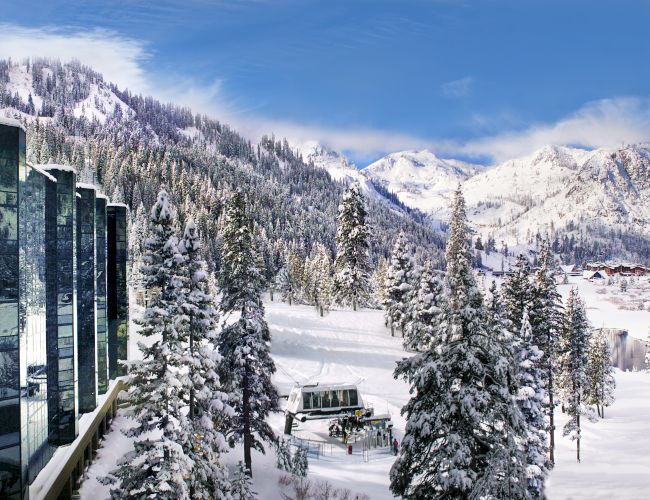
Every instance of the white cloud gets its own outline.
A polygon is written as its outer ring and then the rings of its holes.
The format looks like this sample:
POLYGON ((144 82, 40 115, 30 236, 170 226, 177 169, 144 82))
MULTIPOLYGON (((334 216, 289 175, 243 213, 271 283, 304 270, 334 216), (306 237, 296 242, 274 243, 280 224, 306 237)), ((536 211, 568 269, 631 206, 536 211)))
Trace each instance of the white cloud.
POLYGON ((458 98, 463 97, 469 94, 472 86, 474 82, 474 78, 470 76, 466 76, 462 78, 441 84, 441 89, 444 95, 448 97, 458 98))
POLYGON ((619 146, 623 143, 633 143, 650 141, 650 97, 616 97, 587 103, 577 111, 553 123, 545 124, 536 124, 521 130, 505 132, 462 143, 450 141, 442 141, 437 144, 437 149, 441 149, 450 154, 459 154, 478 157, 488 156, 500 161, 527 154, 548 144, 561 145, 578 145, 586 148, 611 147, 619 146))
POLYGON ((68 60, 75 59, 101 73, 122 88, 128 88, 142 93, 151 90, 143 64, 150 56, 143 42, 122 36, 110 31, 99 29, 81 31, 64 28, 45 27, 41 28, 30 28, 7 24, 0 24, 0 57, 18 60, 28 57, 36 56, 68 60))
MULTIPOLYGON (((650 141, 650 97, 618 97, 588 103, 577 111, 553 123, 543 123, 465 141, 418 137, 395 131, 355 127, 339 128, 272 119, 238 106, 238 101, 224 95, 220 79, 204 84, 183 75, 155 73, 146 68, 152 63, 152 53, 143 41, 122 36, 112 31, 98 29, 84 30, 69 28, 30 28, 0 23, 0 58, 19 59, 32 56, 50 57, 65 60, 76 59, 102 73, 106 79, 133 91, 189 107, 195 112, 205 113, 233 126, 252 139, 258 139, 262 134, 271 133, 298 142, 317 140, 334 149, 348 151, 356 158, 371 159, 397 150, 427 148, 439 154, 481 158, 489 157, 499 161, 527 154, 547 144, 578 145, 589 148, 617 146, 623 143, 650 141)), ((469 91, 473 80, 468 77, 447 84, 451 93, 469 91)), ((489 117, 480 116, 481 123, 489 123, 489 117)))

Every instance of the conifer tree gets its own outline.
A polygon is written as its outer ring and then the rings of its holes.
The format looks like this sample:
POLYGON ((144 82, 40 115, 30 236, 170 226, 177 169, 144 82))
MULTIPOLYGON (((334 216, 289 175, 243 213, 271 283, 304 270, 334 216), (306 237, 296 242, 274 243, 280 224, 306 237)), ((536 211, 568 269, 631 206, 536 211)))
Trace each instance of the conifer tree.
POLYGON ((283 301, 288 302, 291 306, 295 298, 295 288, 288 270, 286 266, 282 266, 272 281, 273 290, 280 293, 283 301))
POLYGON ((517 398, 527 429, 523 444, 527 462, 527 469, 528 491, 531 498, 544 498, 544 485, 548 470, 548 450, 547 427, 544 405, 545 397, 543 371, 538 364, 543 354, 533 343, 532 330, 526 309, 523 314, 521 330, 518 341, 517 371, 518 393, 517 398))
POLYGON ((255 500, 257 493, 253 489, 252 481, 244 464, 240 461, 238 464, 231 486, 230 495, 233 500, 255 500))
POLYGON ((556 271, 548 240, 544 240, 541 245, 539 263, 540 267, 536 274, 533 292, 533 299, 529 312, 534 344, 543 352, 539 363, 544 372, 544 379, 547 396, 545 407, 548 417, 549 449, 549 457, 550 467, 554 465, 555 427, 555 374, 557 367, 557 344, 563 321, 562 302, 555 279, 556 271))
POLYGON ((522 318, 525 310, 530 309, 533 298, 533 286, 530 280, 530 267, 528 261, 524 255, 520 254, 517 259, 513 274, 509 275, 503 285, 503 298, 506 316, 511 324, 511 331, 518 333, 522 331, 522 318))
POLYGON ((191 499, 210 499, 224 496, 227 489, 227 472, 219 460, 220 454, 225 453, 224 425, 227 419, 232 416, 232 409, 228 404, 228 395, 223 392, 217 371, 221 358, 216 348, 218 317, 214 298, 209 292, 206 265, 200 255, 201 246, 196 225, 191 218, 186 223, 184 234, 179 246, 183 258, 184 282, 182 297, 183 326, 187 331, 188 342, 184 346, 185 363, 189 371, 180 379, 188 402, 188 416, 190 431, 190 440, 184 444, 188 455, 194 463, 190 484, 191 499))
POLYGON ((220 285, 222 292, 221 309, 226 316, 239 313, 239 319, 224 328, 218 340, 219 350, 222 357, 220 376, 229 393, 233 394, 232 399, 235 415, 230 421, 229 441, 232 445, 242 439, 244 444, 244 463, 248 472, 252 475, 251 448, 264 452, 262 441, 273 442, 276 438, 266 419, 269 413, 278 409, 278 394, 270 379, 276 367, 270 356, 270 332, 264 316, 264 309, 261 298, 262 278, 252 244, 251 225, 242 192, 235 192, 228 201, 224 212, 221 253, 220 285))
POLYGON ((590 331, 583 301, 579 296, 576 289, 572 289, 567 300, 565 319, 559 343, 560 367, 558 381, 558 385, 564 408, 569 418, 563 429, 563 434, 576 442, 576 458, 580 463, 581 416, 592 418, 591 412, 586 403, 589 386, 587 353, 590 331))
MULTIPOLYGON (((383 305, 385 298, 386 283, 388 272, 388 260, 381 255, 378 262, 377 267, 372 277, 372 288, 373 290, 372 297, 374 305, 383 305)), ((386 317, 385 319, 386 326, 388 326, 386 317)))
POLYGON ((604 419, 604 408, 611 405, 614 401, 614 390, 616 386, 611 361, 611 347, 608 338, 602 329, 592 336, 589 346, 587 355, 588 359, 588 372, 589 388, 587 398, 587 403, 596 406, 598 416, 604 419))
POLYGON ((387 275, 384 305, 386 318, 391 330, 391 335, 394 336, 395 327, 403 332, 409 319, 409 299, 412 291, 413 267, 413 261, 408 251, 406 237, 402 231, 396 240, 391 257, 390 264, 387 275))
POLYGON ((498 336, 489 334, 487 316, 482 297, 476 285, 471 267, 471 254, 467 239, 468 231, 463 197, 459 187, 455 197, 446 254, 447 270, 445 281, 448 292, 442 320, 443 337, 438 349, 430 349, 398 363, 394 376, 406 378, 411 385, 411 398, 402 411, 408 421, 399 455, 391 470, 391 492, 405 498, 526 498, 525 461, 516 441, 526 431, 513 395, 512 362, 498 336))
POLYGON ((424 351, 432 347, 440 341, 438 331, 442 317, 444 302, 443 284, 429 260, 423 266, 413 307, 413 311, 405 328, 404 341, 405 349, 413 351, 424 351))
POLYGON ((347 189, 338 210, 338 222, 336 238, 337 253, 334 266, 335 270, 334 283, 334 297, 337 302, 343 305, 351 305, 356 312, 358 306, 365 304, 370 294, 370 282, 368 255, 370 233, 366 221, 367 214, 362 196, 359 190, 359 186, 355 184, 347 189))
POLYGON ((179 304, 179 297, 182 280, 180 265, 182 260, 177 247, 178 241, 174 233, 174 212, 167 193, 163 188, 150 212, 150 237, 146 240, 142 271, 145 289, 155 292, 152 304, 146 308, 139 322, 141 326, 140 335, 155 339, 151 345, 138 344, 144 358, 139 361, 131 361, 128 378, 129 390, 126 399, 131 405, 125 413, 136 421, 137 425, 129 431, 129 435, 135 437, 134 450, 124 456, 114 474, 120 481, 119 486, 111 491, 112 498, 118 499, 155 497, 165 499, 189 499, 189 491, 186 479, 190 474, 192 462, 181 443, 187 442, 189 426, 183 409, 185 405, 180 378, 185 365, 182 345, 186 340, 185 332, 177 327, 177 321, 182 314, 179 304))
POLYGON ((331 303, 332 288, 333 286, 331 274, 331 260, 328 251, 322 243, 316 243, 305 266, 305 279, 304 290, 306 302, 316 307, 322 317, 326 309, 328 309, 331 303))

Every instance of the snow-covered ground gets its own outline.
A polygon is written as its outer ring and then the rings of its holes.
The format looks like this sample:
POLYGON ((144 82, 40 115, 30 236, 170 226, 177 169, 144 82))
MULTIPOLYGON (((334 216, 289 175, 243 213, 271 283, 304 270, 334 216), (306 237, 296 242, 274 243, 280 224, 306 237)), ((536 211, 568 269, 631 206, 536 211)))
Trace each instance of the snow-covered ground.
MULTIPOLYGON (((277 372, 273 379, 281 394, 287 394, 295 383, 334 382, 356 383, 365 399, 373 405, 375 413, 391 413, 397 438, 401 441, 405 424, 399 410, 409 397, 407 384, 393 379, 392 374, 396 361, 407 355, 402 349, 400 338, 392 338, 383 323, 383 312, 374 310, 355 311, 334 310, 321 319, 314 308, 266 301, 267 317, 272 333, 272 354, 277 366, 277 372)), ((549 480, 548 495, 549 499, 647 498, 647 489, 650 485, 650 434, 647 430, 650 419, 650 374, 616 372, 616 403, 605 411, 606 418, 595 423, 585 422, 581 464, 575 462, 575 444, 557 432, 556 466, 549 480)), ((365 462, 357 442, 352 457, 346 454, 341 444, 327 437, 326 422, 299 424, 295 435, 324 441, 324 455, 318 459, 310 456, 309 479, 313 483, 327 481, 337 488, 346 488, 374 499, 393 499, 388 489, 390 468, 394 459, 386 450, 375 450, 365 462)), ((649 316, 647 311, 629 311, 618 309, 620 299, 650 296, 650 286, 645 279, 628 286, 628 292, 621 292, 619 286, 594 284, 580 277, 570 277, 570 284, 560 285, 560 291, 565 295, 572 286, 578 286, 587 303, 590 320, 594 326, 619 327, 646 334, 649 316)), ((109 486, 102 485, 96 478, 105 475, 131 445, 118 431, 109 434, 81 490, 82 498, 97 500, 108 497, 109 486)), ((275 454, 270 449, 265 456, 255 453, 253 457, 254 486, 261 500, 281 498, 280 473, 275 467, 275 454)), ((244 456, 238 447, 226 455, 225 460, 233 468, 244 456)), ((283 430, 285 416, 278 414, 271 417, 271 424, 279 435, 283 430)), ((128 420, 117 419, 116 429, 127 426, 128 420)), ((557 425, 559 430, 565 422, 560 413, 557 425)))

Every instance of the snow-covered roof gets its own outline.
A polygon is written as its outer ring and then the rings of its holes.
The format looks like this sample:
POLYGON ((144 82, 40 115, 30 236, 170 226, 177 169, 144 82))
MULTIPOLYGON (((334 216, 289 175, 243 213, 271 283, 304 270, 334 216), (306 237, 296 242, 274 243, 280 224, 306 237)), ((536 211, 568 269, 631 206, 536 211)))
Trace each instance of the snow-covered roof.
POLYGON ((117 207, 129 208, 127 204, 116 202, 112 202, 114 203, 109 203, 108 206, 117 207))
POLYGON ((26 132, 26 131, 23 125, 20 121, 13 118, 6 117, 2 116, 0 116, 0 125, 3 125, 15 127, 19 128, 26 132))
POLYGON ((76 183, 76 187, 79 188, 84 189, 97 190, 97 186, 93 185, 95 184, 83 183, 76 183))
POLYGON ((57 182, 57 179, 49 173, 40 167, 35 165, 33 165, 28 162, 28 165, 43 175, 51 181, 56 182, 57 182))
POLYGON ((44 170, 56 170, 70 172, 77 174, 77 170, 73 167, 68 165, 64 165, 52 163, 48 164, 35 165, 44 170))
POLYGON ((100 193, 96 193, 96 198, 99 198, 107 200, 107 202, 111 200, 105 195, 100 193))

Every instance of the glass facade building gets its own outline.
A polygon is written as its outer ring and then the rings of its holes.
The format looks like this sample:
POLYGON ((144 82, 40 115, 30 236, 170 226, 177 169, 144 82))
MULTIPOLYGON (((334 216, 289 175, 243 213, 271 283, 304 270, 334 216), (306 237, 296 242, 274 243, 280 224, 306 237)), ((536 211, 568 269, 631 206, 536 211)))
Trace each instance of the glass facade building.
POLYGON ((26 167, 25 152, 25 132, 21 127, 0 124, 0 498, 15 499, 23 498, 28 472, 27 467, 28 443, 21 438, 26 438, 27 416, 26 409, 21 406, 21 384, 23 376, 21 368, 21 342, 25 343, 25 333, 19 322, 19 223, 18 216, 19 194, 19 172, 24 171, 26 167))
POLYGON ((108 389, 108 335, 106 257, 107 245, 107 222, 106 215, 107 197, 97 194, 95 204, 96 271, 95 299, 96 303, 96 333, 97 355, 97 376, 98 394, 104 394, 108 389))
POLYGON ((77 354, 79 379, 78 388, 79 413, 85 413, 93 411, 97 404, 97 359, 95 299, 95 289, 96 283, 95 264, 96 260, 95 249, 95 232, 96 194, 93 186, 78 185, 76 190, 77 226, 76 240, 77 244, 77 354))
POLYGON ((30 484, 51 458, 57 446, 73 443, 79 432, 79 413, 96 408, 98 395, 107 392, 109 381, 109 364, 113 367, 111 378, 124 372, 117 367, 117 359, 127 359, 128 307, 126 278, 127 260, 127 208, 122 205, 109 205, 105 197, 97 195, 93 186, 76 184, 76 172, 70 167, 57 165, 33 166, 26 162, 26 133, 18 121, 0 118, 0 499, 28 500, 30 484))
POLYGON ((125 368, 117 361, 128 359, 128 305, 127 272, 127 206, 122 204, 107 204, 107 211, 107 295, 109 362, 109 377, 113 378, 127 374, 125 368))
POLYGON ((51 166, 46 170, 56 178, 56 210, 48 212, 46 222, 50 251, 48 257, 47 326, 48 402, 49 426, 49 442, 54 445, 70 444, 78 435, 77 370, 77 314, 76 199, 76 173, 72 168, 61 166, 51 166))

